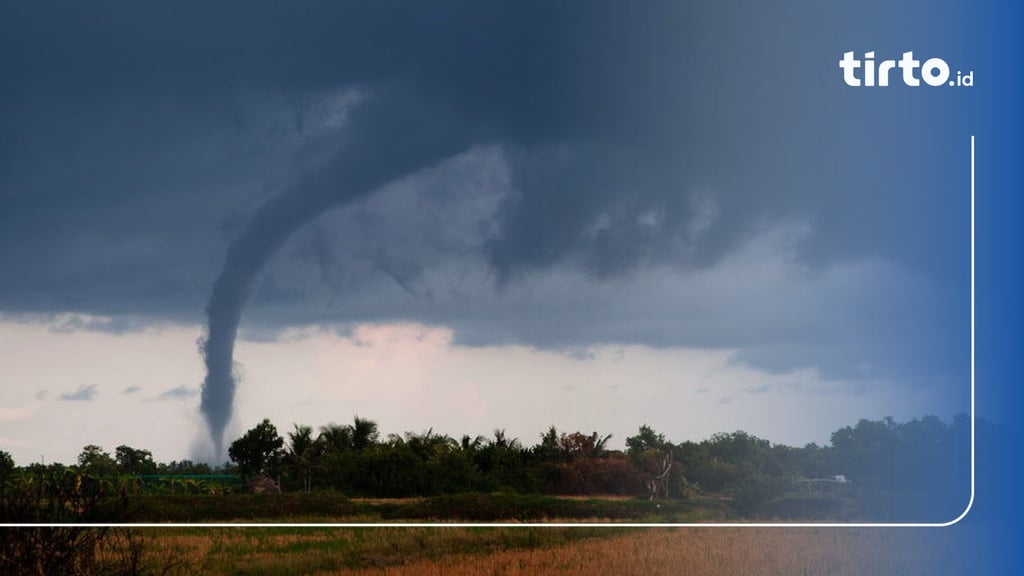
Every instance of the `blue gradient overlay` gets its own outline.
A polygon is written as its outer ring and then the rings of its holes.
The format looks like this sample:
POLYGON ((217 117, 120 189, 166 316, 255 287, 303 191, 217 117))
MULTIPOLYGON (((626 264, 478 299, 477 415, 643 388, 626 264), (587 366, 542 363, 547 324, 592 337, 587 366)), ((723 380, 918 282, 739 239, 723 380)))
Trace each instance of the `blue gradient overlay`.
POLYGON ((976 115, 976 208, 975 368, 977 413, 1001 426, 988 434, 979 431, 977 446, 975 506, 965 521, 953 530, 980 529, 991 546, 980 550, 976 561, 983 573, 1019 573, 1022 563, 1019 551, 1022 504, 1020 485, 1020 436, 1022 399, 1020 370, 1022 313, 1021 248, 1024 244, 1020 219, 1024 211, 1021 200, 1024 140, 1021 110, 1023 99, 1020 58, 1024 55, 1021 26, 1024 21, 1024 11, 1019 3, 1005 2, 969 3, 969 9, 977 14, 977 25, 967 48, 977 53, 978 69, 984 68, 989 80, 978 87, 978 101, 972 107, 976 115))
MULTIPOLYGON (((974 88, 892 89, 846 88, 841 81, 833 105, 839 111, 848 106, 855 111, 846 119, 859 127, 861 137, 850 142, 851 148, 865 147, 864 167, 901 147, 912 148, 918 163, 929 166, 920 177, 935 184, 934 193, 950 198, 943 214, 922 210, 922 217, 948 220, 953 244, 934 238, 934 254, 963 270, 967 245, 964 227, 968 214, 970 136, 976 136, 975 326, 976 486, 973 507, 962 521, 943 530, 942 545, 928 552, 938 573, 959 573, 964 566, 951 560, 965 557, 978 574, 1008 574, 1020 571, 1021 470, 1019 437, 1021 400, 1019 363, 1021 355, 1021 272, 1022 160, 1022 137, 1021 26, 1024 21, 1021 4, 1009 2, 860 2, 846 5, 836 43, 836 61, 844 50, 876 50, 880 56, 897 58, 903 50, 914 50, 919 57, 940 56, 948 60, 955 71, 958 65, 974 69, 974 88)), ((963 318, 959 317, 949 328, 966 335, 963 318)), ((955 282, 959 293, 964 289, 959 273, 955 282)), ((958 349, 967 350, 966 338, 961 338, 958 349)))

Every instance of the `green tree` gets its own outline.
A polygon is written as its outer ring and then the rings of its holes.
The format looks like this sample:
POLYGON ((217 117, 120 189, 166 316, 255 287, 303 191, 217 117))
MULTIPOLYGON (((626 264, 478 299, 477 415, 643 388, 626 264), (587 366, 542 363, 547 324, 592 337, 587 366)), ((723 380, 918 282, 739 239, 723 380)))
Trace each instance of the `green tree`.
POLYGON ((322 446, 325 451, 332 454, 340 454, 345 453, 351 450, 352 442, 352 431, 350 426, 334 424, 321 427, 319 436, 317 440, 322 446))
POLYGON ((568 459, 601 457, 607 453, 605 447, 612 434, 601 436, 595 431, 590 435, 586 435, 578 431, 570 434, 563 434, 559 437, 558 445, 562 453, 566 455, 568 459))
POLYGON ((7 478, 13 473, 15 466, 12 456, 7 451, 0 450, 0 482, 4 481, 7 478))
POLYGON ((139 475, 142 474, 152 474, 156 472, 156 465, 149 450, 132 448, 126 445, 120 445, 115 450, 115 461, 119 472, 123 474, 139 475))
POLYGON ((307 492, 311 491, 313 470, 319 455, 320 446, 313 437, 312 428, 308 426, 293 424, 294 430, 288 433, 288 444, 287 453, 285 458, 294 478, 301 481, 303 491, 307 492))
POLYGON ((554 425, 551 425, 547 431, 541 435, 541 442, 533 447, 532 451, 535 461, 542 463, 552 463, 564 460, 564 456, 559 441, 559 434, 554 425))
POLYGON ((470 456, 476 453, 485 443, 487 439, 483 435, 479 435, 472 437, 467 434, 463 434, 458 443, 458 447, 460 451, 470 456))
POLYGON ((230 459, 238 465, 239 474, 244 477, 249 477, 260 474, 272 474, 281 458, 284 440, 278 433, 275 426, 267 419, 265 419, 229 445, 228 452, 230 459))
POLYGON ((493 440, 489 440, 473 455, 473 462, 476 467, 487 480, 487 485, 483 488, 491 490, 498 489, 505 490, 530 491, 536 489, 536 481, 529 472, 526 466, 530 451, 523 448, 518 438, 509 438, 504 429, 494 429, 493 440))
POLYGON ((434 460, 456 449, 458 443, 446 435, 435 434, 431 428, 422 434, 417 434, 410 432, 405 433, 404 443, 412 452, 425 461, 434 460))
POLYGON ((637 435, 628 437, 626 439, 627 452, 632 456, 640 455, 649 450, 662 451, 669 445, 664 435, 656 432, 649 426, 645 424, 640 426, 637 435))
POLYGON ((377 423, 371 420, 362 418, 355 416, 352 427, 352 448, 357 452, 361 452, 377 442, 379 437, 379 432, 377 423))
POLYGON ((342 425, 332 424, 322 427, 319 438, 327 450, 335 453, 362 452, 379 441, 379 432, 377 423, 371 420, 355 416, 352 425, 342 425))
POLYGON ((211 474, 213 471, 209 465, 205 463, 196 463, 190 460, 184 460, 180 461, 172 461, 169 463, 157 463, 157 473, 167 475, 200 475, 211 474))
POLYGON ((0 503, 5 502, 5 489, 9 479, 13 476, 15 468, 14 460, 8 452, 0 450, 0 503))
POLYGON ((112 457, 99 446, 91 444, 84 447, 77 459, 78 465, 83 472, 100 476, 111 476, 117 474, 117 463, 112 457))

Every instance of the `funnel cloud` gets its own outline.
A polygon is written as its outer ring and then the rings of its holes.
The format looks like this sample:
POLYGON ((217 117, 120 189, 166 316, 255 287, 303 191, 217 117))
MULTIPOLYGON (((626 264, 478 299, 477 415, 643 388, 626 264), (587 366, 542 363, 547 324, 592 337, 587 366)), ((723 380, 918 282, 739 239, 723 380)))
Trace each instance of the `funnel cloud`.
POLYGON ((469 133, 460 127, 443 106, 408 86, 392 86, 379 91, 352 111, 350 121, 300 150, 294 162, 295 180, 257 208, 240 233, 230 244, 206 308, 207 330, 201 349, 207 373, 202 386, 200 410, 206 422, 217 459, 223 456, 225 430, 232 416, 237 380, 234 370, 234 347, 243 309, 250 297, 256 280, 268 260, 293 233, 327 210, 354 202, 400 176, 415 173, 461 151, 470 140, 469 133))

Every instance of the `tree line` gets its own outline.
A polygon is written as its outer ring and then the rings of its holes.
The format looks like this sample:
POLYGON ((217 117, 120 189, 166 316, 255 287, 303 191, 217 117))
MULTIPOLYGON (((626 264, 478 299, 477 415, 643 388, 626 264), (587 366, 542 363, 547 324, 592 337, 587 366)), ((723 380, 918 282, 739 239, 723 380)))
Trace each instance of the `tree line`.
MULTIPOLYGON (((970 419, 960 415, 948 423, 934 416, 899 423, 893 419, 867 420, 834 431, 828 445, 785 446, 741 431, 715 434, 705 440, 674 443, 646 424, 625 440, 626 450, 608 449, 609 434, 558 431, 553 425, 530 446, 498 429, 489 436, 448 436, 431 431, 383 435, 375 421, 356 416, 350 424, 328 424, 318 429, 296 423, 283 436, 269 419, 262 420, 229 445, 229 464, 215 468, 191 461, 155 462, 150 451, 121 444, 112 455, 95 445, 85 446, 71 469, 97 477, 162 477, 236 474, 241 480, 235 491, 259 478, 284 491, 336 490, 350 496, 379 497, 433 496, 471 492, 501 492, 682 498, 713 494, 729 499, 739 513, 755 513, 771 501, 788 495, 815 494, 844 499, 869 516, 888 519, 922 515, 948 519, 963 509, 969 491, 970 419)), ((0 489, 17 470, 9 454, 0 451, 0 489)), ((64 467, 60 464, 32 464, 19 470, 31 474, 64 467)))

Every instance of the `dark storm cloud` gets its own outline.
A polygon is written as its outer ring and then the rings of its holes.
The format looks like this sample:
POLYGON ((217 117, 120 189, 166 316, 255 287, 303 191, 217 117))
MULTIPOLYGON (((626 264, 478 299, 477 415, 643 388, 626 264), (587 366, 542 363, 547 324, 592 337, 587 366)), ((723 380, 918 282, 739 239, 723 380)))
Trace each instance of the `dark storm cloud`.
POLYGON ((60 395, 58 399, 65 401, 91 401, 95 399, 97 395, 96 384, 81 385, 78 389, 60 395))
POLYGON ((705 248, 696 222, 704 215, 693 175, 695 171, 683 161, 678 150, 623 150, 585 143, 527 150, 513 149, 508 156, 514 194, 506 198, 496 216, 501 225, 499 235, 486 246, 490 262, 503 279, 534 270, 544 270, 570 259, 598 277, 606 277, 673 258, 680 264, 695 264, 693 254, 705 248))
MULTIPOLYGON (((452 128, 479 139, 524 149, 522 182, 533 184, 543 175, 581 188, 559 192, 555 217, 537 199, 554 191, 550 185, 528 190, 504 211, 508 234, 488 251, 501 275, 553 264, 574 245, 550 221, 566 215, 569 235, 590 224, 578 218, 602 211, 595 204, 637 192, 630 187, 588 196, 587 161, 609 156, 658 154, 673 163, 684 162, 716 134, 701 119, 712 95, 699 81, 688 87, 680 74, 671 74, 677 52, 705 47, 710 30, 671 3, 645 13, 599 3, 530 3, 501 7, 449 2, 395 9, 391 3, 320 4, 306 12, 258 2, 216 5, 63 7, 49 16, 39 8, 8 6, 5 62, 13 87, 3 121, 7 139, 4 193, 15 201, 3 246, 25 235, 39 235, 39 244, 28 252, 10 250, 4 257, 16 270, 0 296, 8 307, 48 310, 58 301, 68 308, 102 308, 103 312, 183 312, 206 291, 218 259, 209 256, 219 223, 236 219, 235 231, 255 203, 286 184, 295 170, 282 167, 282 142, 308 129, 303 113, 318 90, 402 82, 456 112, 452 128), (276 93, 292 109, 291 122, 270 123, 247 111, 244 94, 276 93), (576 152, 565 166, 538 158, 553 147, 579 142, 592 152, 576 152), (172 242, 182 247, 168 254, 159 252, 172 242), (523 234, 536 221, 536 233, 523 234)), ((631 264, 635 233, 620 225, 599 235, 589 255, 593 269, 606 272, 631 264)), ((691 75, 706 78, 718 65, 693 59, 691 75)), ((645 193, 673 199, 689 191, 664 186, 645 193)))
POLYGON ((215 283, 207 306, 208 328, 201 348, 208 373, 203 385, 201 409, 209 422, 215 447, 221 450, 223 432, 231 416, 235 384, 233 350, 242 311, 265 264, 294 233, 332 207, 346 205, 366 196, 394 179, 423 170, 462 151, 478 139, 472 127, 463 125, 448 106, 420 93, 417 86, 403 84, 383 86, 352 113, 352 125, 328 137, 317 139, 296 157, 303 162, 296 167, 297 177, 281 191, 260 206, 229 246, 224 265, 215 283))
MULTIPOLYGON (((786 255, 824 277, 841 261, 888 261, 927 283, 957 278, 965 263, 963 205, 941 194, 951 176, 933 169, 935 156, 963 177, 956 147, 929 143, 929 154, 916 154, 922 142, 944 142, 957 125, 933 123, 937 104, 921 103, 908 112, 896 91, 855 100, 832 84, 836 56, 850 47, 829 25, 838 9, 822 5, 787 11, 719 3, 522 2, 495 6, 476 2, 336 2, 291 6, 279 2, 53 4, 6 2, 0 10, 0 67, 5 73, 0 119, 0 310, 10 313, 77 313, 114 316, 112 320, 77 319, 67 329, 130 329, 139 319, 199 322, 227 252, 235 251, 220 291, 253 303, 242 325, 267 332, 293 323, 413 320, 453 326, 461 344, 516 342, 567 349, 602 342, 739 347, 741 361, 782 370, 814 359, 842 373, 856 373, 865 357, 891 364, 901 346, 887 353, 878 338, 894 318, 927 316, 897 299, 915 296, 871 283, 882 303, 858 300, 877 314, 846 308, 780 291, 762 297, 755 265, 742 277, 688 293, 689 302, 658 295, 666 278, 706 278, 765 228, 806 221, 810 232, 786 255), (843 117, 869 113, 894 127, 883 147, 843 122, 843 117), (399 141, 434 145, 431 158, 406 161, 391 151, 399 141), (289 191, 313 188, 316 201, 290 214, 289 191), (748 282, 749 292, 728 289, 736 281, 748 282)), ((964 320, 952 297, 930 302, 935 327, 964 320)), ((241 309, 227 313, 230 328, 241 309)))

